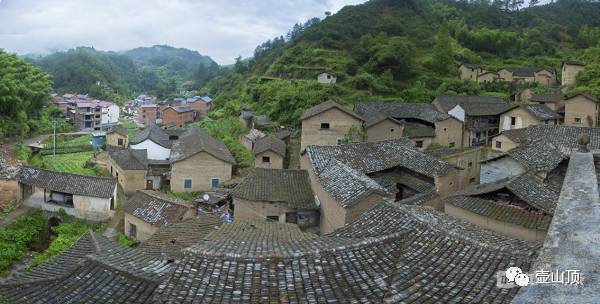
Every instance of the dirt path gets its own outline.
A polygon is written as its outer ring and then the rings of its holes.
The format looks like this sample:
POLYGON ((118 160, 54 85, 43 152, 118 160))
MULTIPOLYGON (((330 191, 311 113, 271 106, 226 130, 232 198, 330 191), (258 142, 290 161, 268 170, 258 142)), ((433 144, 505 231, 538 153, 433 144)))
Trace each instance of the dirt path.
POLYGON ((0 220, 0 227, 3 227, 9 224, 17 218, 33 210, 33 209, 29 207, 24 205, 20 205, 20 206, 13 210, 5 216, 0 220))
MULTIPOLYGON (((23 139, 23 143, 26 145, 38 144, 43 142, 52 136, 52 134, 43 134, 31 138, 23 139)), ((57 136, 64 135, 87 135, 92 133, 90 132, 69 132, 67 133, 57 133, 57 136)))

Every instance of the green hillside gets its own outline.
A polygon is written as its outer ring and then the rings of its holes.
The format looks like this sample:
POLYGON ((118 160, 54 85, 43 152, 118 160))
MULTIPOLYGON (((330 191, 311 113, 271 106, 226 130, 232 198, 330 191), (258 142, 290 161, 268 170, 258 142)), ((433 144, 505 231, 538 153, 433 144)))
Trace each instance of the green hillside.
POLYGON ((484 64, 490 69, 506 66, 528 66, 551 67, 559 74, 561 61, 567 59, 579 59, 589 63, 586 71, 580 78, 575 91, 585 90, 600 96, 599 64, 600 14, 600 3, 592 1, 568 0, 518 10, 513 1, 389 0, 373 0, 361 5, 343 8, 340 12, 321 21, 313 20, 304 25, 296 25, 288 35, 288 39, 278 38, 266 42, 257 48, 253 59, 245 61, 239 60, 232 69, 224 71, 204 87, 205 93, 215 96, 215 104, 227 115, 236 115, 241 108, 253 109, 266 114, 283 124, 297 124, 300 114, 306 108, 331 98, 351 104, 357 100, 383 100, 411 102, 428 102, 438 94, 475 94, 500 96, 507 99, 522 87, 505 83, 481 84, 458 80, 457 67, 463 62, 484 64), (321 85, 316 82, 316 76, 323 71, 330 71, 338 75, 337 85, 321 85))
POLYGON ((202 85, 213 76, 219 68, 213 60, 194 51, 163 46, 156 46, 148 48, 137 48, 123 53, 99 51, 88 47, 80 47, 63 52, 59 52, 36 59, 28 59, 53 76, 54 80, 53 88, 60 92, 76 92, 87 93, 94 97, 119 101, 131 98, 136 94, 144 92, 161 96, 166 96, 174 93, 176 88, 189 81, 197 85, 202 85), (213 71, 210 76, 207 71, 213 71))

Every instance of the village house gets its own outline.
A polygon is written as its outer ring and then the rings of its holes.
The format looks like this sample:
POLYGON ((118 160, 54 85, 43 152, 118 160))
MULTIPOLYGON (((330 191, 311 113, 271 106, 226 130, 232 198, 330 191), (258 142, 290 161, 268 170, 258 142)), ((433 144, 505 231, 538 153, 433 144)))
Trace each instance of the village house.
POLYGON ((599 100, 592 96, 586 93, 580 93, 565 99, 564 104, 564 123, 566 126, 589 127, 596 127, 599 113, 599 100))
POLYGON ((570 87, 575 84, 577 75, 581 72, 585 70, 585 63, 578 61, 568 60, 563 62, 561 68, 561 83, 563 87, 570 87))
POLYGON ((438 111, 432 104, 426 103, 369 103, 359 102, 355 104, 355 111, 365 119, 364 128, 367 141, 379 141, 407 137, 411 139, 417 148, 421 150, 425 150, 432 144, 450 147, 463 147, 463 123, 456 118, 448 114, 438 111))
POLYGON ((507 152, 519 146, 523 138, 526 128, 522 128, 520 129, 512 129, 504 130, 498 134, 492 137, 492 149, 498 151, 503 152, 507 152))
POLYGON ((499 80, 503 81, 524 83, 529 82, 537 82, 547 87, 556 86, 557 82, 556 75, 551 69, 535 67, 509 67, 501 69, 497 72, 499 76, 499 80))
POLYGON ((162 228, 173 225, 196 216, 196 210, 193 204, 157 191, 141 190, 135 193, 127 202, 124 206, 124 231, 127 236, 139 241, 145 241, 162 228))
POLYGON ((169 160, 152 160, 147 158, 147 150, 121 149, 108 149, 107 169, 113 177, 117 178, 122 190, 126 194, 131 194, 138 190, 146 189, 147 190, 158 190, 164 185, 168 185, 167 173, 170 172, 169 160))
POLYGON ((464 63, 459 66, 459 78, 462 80, 469 80, 478 81, 478 77, 479 75, 484 73, 485 71, 482 65, 474 64, 464 63))
POLYGON ((210 111, 212 107, 212 100, 210 97, 206 96, 202 97, 197 96, 190 98, 189 97, 186 101, 186 105, 191 108, 195 110, 197 114, 197 118, 202 118, 207 116, 210 111))
POLYGON ((162 124, 165 126, 171 126, 177 128, 183 128, 187 124, 193 122, 196 118, 196 110, 188 106, 177 106, 173 107, 169 107, 165 108, 162 112, 162 124))
POLYGON ((137 120, 140 124, 147 125, 157 124, 158 119, 162 118, 161 117, 161 112, 158 104, 142 104, 138 109, 138 116, 137 120))
POLYGON ((231 179, 233 166, 237 163, 225 144, 215 139, 203 130, 195 127, 186 130, 173 145, 170 156, 171 170, 170 177, 170 183, 171 191, 178 192, 192 192, 208 190, 217 187, 222 183, 231 179))
POLYGON ((257 141, 253 148, 252 152, 255 158, 255 167, 259 168, 276 169, 284 169, 284 159, 286 155, 286 147, 285 142, 277 138, 272 136, 268 136, 261 139, 257 141))
POLYGON ((290 130, 286 129, 280 129, 275 135, 277 138, 285 142, 286 145, 289 145, 291 140, 292 134, 292 133, 290 130))
POLYGON ((121 125, 116 125, 111 128, 106 134, 106 147, 116 147, 125 148, 129 145, 128 138, 129 131, 121 125))
POLYGON ((302 124, 301 141, 301 152, 309 145, 331 145, 342 144, 352 128, 361 129, 364 121, 362 117, 343 106, 333 101, 327 101, 311 108, 305 111, 301 117, 302 124))
POLYGON ((445 213, 454 217, 465 220, 498 233, 523 240, 543 242, 546 237, 559 196, 560 188, 545 184, 533 174, 524 174, 511 179, 470 187, 444 200, 445 213))
POLYGON ((481 183, 480 182, 481 161, 484 159, 485 151, 483 147, 470 147, 468 148, 442 148, 426 151, 426 153, 449 163, 455 166, 458 172, 459 180, 459 188, 465 188, 472 185, 481 183))
POLYGON ((148 159, 153 160, 169 160, 173 143, 179 139, 180 135, 183 131, 181 130, 166 130, 154 125, 150 125, 140 131, 134 139, 130 143, 130 148, 136 150, 147 150, 148 159))
POLYGON ((238 220, 266 220, 297 224, 302 228, 319 225, 319 208, 315 202, 315 197, 311 187, 307 171, 303 170, 290 170, 257 168, 245 178, 233 191, 233 202, 235 207, 234 222, 238 220))
POLYGON ((323 72, 318 75, 317 78, 318 83, 327 84, 335 84, 337 80, 337 77, 333 74, 327 72, 323 72))
POLYGON ((329 233, 351 222, 384 198, 394 199, 408 204, 423 200, 435 208, 440 208, 439 201, 433 198, 437 196, 444 197, 459 189, 460 183, 457 169, 447 162, 419 151, 414 147, 412 142, 406 138, 396 140, 360 143, 332 146, 310 146, 302 153, 301 168, 308 171, 311 184, 321 208, 320 234, 329 233))
POLYGON ((250 131, 246 134, 240 135, 239 139, 241 144, 247 148, 248 150, 252 151, 256 142, 266 136, 262 131, 255 129, 250 129, 250 131))
POLYGON ((565 96, 562 92, 558 91, 554 91, 549 93, 531 93, 528 102, 535 104, 541 104, 545 105, 552 110, 562 115, 564 115, 565 96))
POLYGON ((75 174, 57 172, 39 168, 23 167, 16 177, 18 182, 17 201, 30 207, 52 212, 58 212, 61 208, 68 214, 78 218, 94 221, 104 221, 112 217, 115 212, 117 196, 117 180, 113 178, 88 176, 75 174))
POLYGON ((69 103, 67 116, 73 123, 76 129, 81 130, 101 130, 101 128, 110 126, 118 123, 120 115, 120 110, 119 106, 111 102, 105 101, 86 99, 77 99, 69 103))
POLYGON ((563 118, 561 115, 554 111, 544 104, 520 104, 522 105, 515 106, 505 112, 500 114, 500 131, 525 128, 531 125, 538 125, 542 124, 551 125, 556 125, 560 124, 563 118))
POLYGON ((248 129, 253 129, 253 122, 254 112, 252 111, 242 110, 239 117, 240 121, 245 128, 248 129))
POLYGON ((437 96, 432 103, 440 112, 446 113, 456 118, 464 124, 464 135, 463 142, 465 147, 484 145, 488 143, 493 136, 499 133, 499 122, 500 114, 511 108, 510 105, 498 97, 476 96, 437 96))

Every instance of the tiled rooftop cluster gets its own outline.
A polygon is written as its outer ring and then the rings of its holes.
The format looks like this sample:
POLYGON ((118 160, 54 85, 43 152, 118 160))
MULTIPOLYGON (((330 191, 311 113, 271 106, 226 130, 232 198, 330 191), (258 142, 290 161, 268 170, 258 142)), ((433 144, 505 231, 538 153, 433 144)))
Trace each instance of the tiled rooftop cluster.
MULTIPOLYGON (((13 279, 0 284, 0 290, 10 303, 99 302, 126 303, 239 302, 402 302, 410 303, 449 302, 507 303, 519 289, 496 289, 496 272, 516 265, 527 271, 539 248, 537 244, 513 239, 482 230, 473 225, 453 218, 429 208, 382 202, 357 220, 332 234, 320 237, 308 235, 286 226, 274 230, 267 225, 282 225, 275 223, 262 223, 258 226, 253 222, 215 228, 212 221, 202 229, 196 245, 179 256, 165 256, 143 245, 139 249, 125 248, 93 234, 88 234, 70 249, 48 264, 32 269, 43 284, 13 279), (56 273, 50 270, 59 267, 54 265, 67 263, 67 268, 56 273)), ((184 222, 166 229, 181 228, 184 222)))
POLYGON ((360 102, 355 104, 355 111, 363 117, 367 126, 374 124, 387 117, 391 117, 398 120, 405 119, 418 119, 429 123, 433 123, 447 119, 451 117, 450 115, 438 111, 432 104, 428 103, 368 103, 360 102))
POLYGON ((445 112, 451 110, 458 105, 463 108, 467 115, 472 116, 476 116, 497 115, 510 109, 510 105, 505 102, 502 98, 498 97, 476 96, 439 96, 434 100, 438 102, 445 112))

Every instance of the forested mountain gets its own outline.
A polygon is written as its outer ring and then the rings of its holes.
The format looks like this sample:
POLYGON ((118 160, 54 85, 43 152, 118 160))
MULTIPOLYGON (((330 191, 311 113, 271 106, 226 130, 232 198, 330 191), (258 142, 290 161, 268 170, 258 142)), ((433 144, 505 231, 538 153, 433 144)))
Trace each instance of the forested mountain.
POLYGON ((561 61, 567 59, 581 59, 589 64, 574 90, 585 90, 600 96, 600 48, 598 44, 600 37, 600 3, 595 1, 573 0, 559 0, 553 3, 525 8, 518 6, 525 1, 493 0, 456 1, 450 0, 372 0, 364 4, 345 8, 336 14, 321 21, 314 19, 303 25, 296 25, 286 37, 278 37, 257 47, 254 58, 248 61, 239 60, 231 70, 226 70, 206 85, 205 92, 216 97, 216 104, 224 115, 236 115, 241 108, 253 109, 265 113, 282 123, 296 124, 303 109, 331 98, 351 104, 357 100, 387 100, 411 102, 425 102, 440 94, 476 94, 501 96, 508 99, 519 87, 513 84, 503 83, 482 84, 458 80, 458 67, 462 62, 479 63, 491 69, 507 66, 528 66, 551 67, 559 72, 561 61), (329 71, 338 75, 337 85, 321 85, 316 82, 316 75, 323 71, 329 71))
POLYGON ((99 51, 88 47, 80 47, 63 52, 59 52, 36 59, 28 59, 53 76, 54 82, 53 88, 60 92, 76 92, 87 93, 97 98, 103 98, 117 101, 126 99, 138 93, 148 93, 166 96, 174 93, 176 88, 189 81, 198 86, 203 84, 217 73, 209 75, 203 71, 212 70, 218 71, 219 67, 210 57, 201 55, 194 51, 163 46, 155 46, 148 48, 137 48, 123 53, 99 51))

